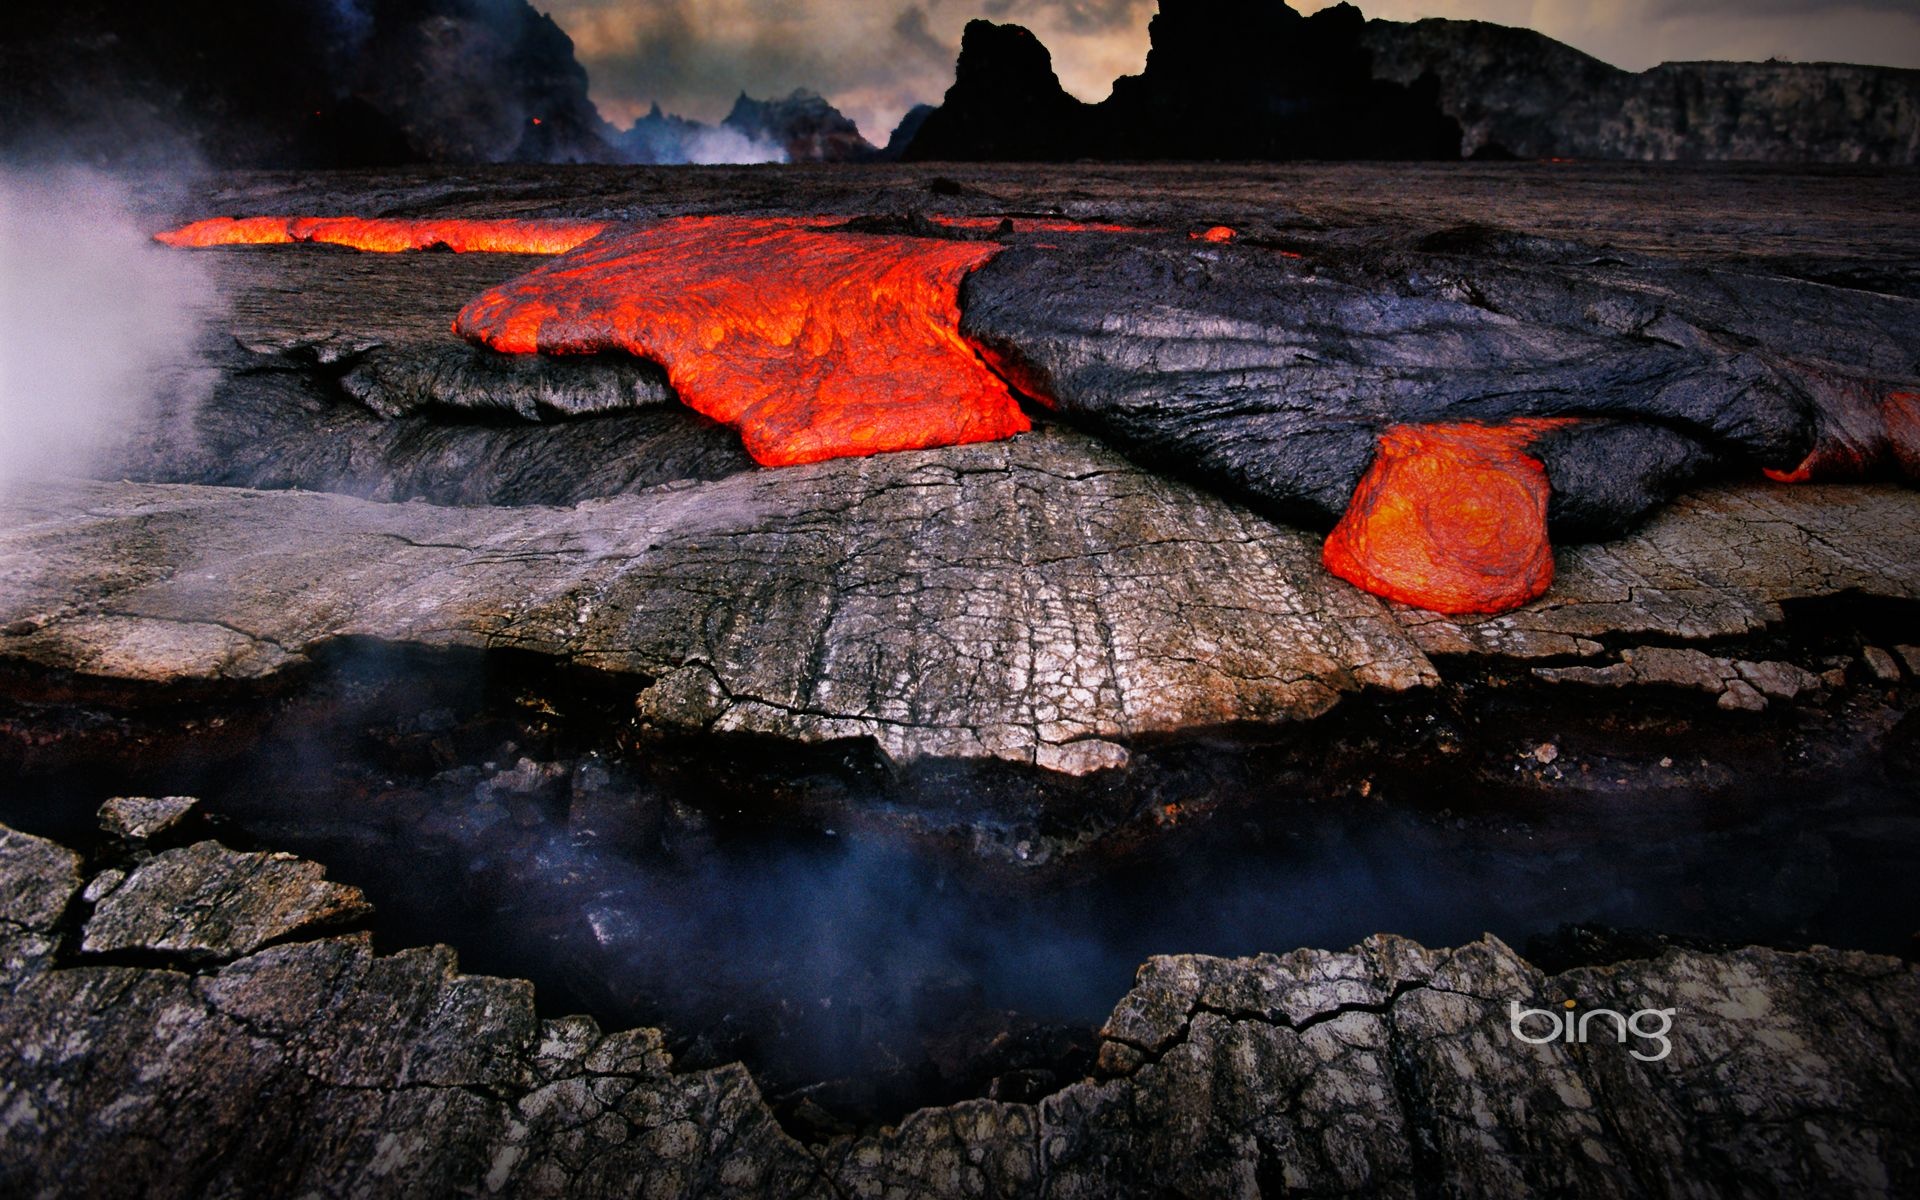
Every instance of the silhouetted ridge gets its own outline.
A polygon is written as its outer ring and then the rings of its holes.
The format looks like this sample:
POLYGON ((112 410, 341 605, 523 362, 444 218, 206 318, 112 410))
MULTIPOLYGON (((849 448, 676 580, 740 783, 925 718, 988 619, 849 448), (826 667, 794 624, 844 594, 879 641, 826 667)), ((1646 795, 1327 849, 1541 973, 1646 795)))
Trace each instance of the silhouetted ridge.
POLYGON ((1361 12, 1345 3, 1305 18, 1280 0, 1164 0, 1148 28, 1152 45, 1143 73, 1116 80, 1111 97, 1090 107, 1061 89, 1046 48, 1027 29, 975 20, 965 32, 954 86, 907 151, 909 159, 1236 159, 1352 158, 1435 159, 1458 157, 1459 126, 1441 112, 1430 81, 1408 86, 1373 78, 1361 12))

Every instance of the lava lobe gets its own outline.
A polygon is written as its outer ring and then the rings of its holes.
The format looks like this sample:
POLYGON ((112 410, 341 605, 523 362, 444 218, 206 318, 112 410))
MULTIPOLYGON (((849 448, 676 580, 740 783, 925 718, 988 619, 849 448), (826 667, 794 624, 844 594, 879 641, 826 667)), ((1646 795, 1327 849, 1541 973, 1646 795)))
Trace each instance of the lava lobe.
POLYGON ((551 255, 565 253, 606 231, 608 222, 561 218, 507 219, 312 217, 259 216, 239 218, 212 218, 154 235, 158 242, 177 247, 322 243, 375 252, 397 252, 442 247, 458 252, 483 252, 551 255))
POLYGON ((999 252, 993 243, 831 232, 788 218, 686 217, 615 233, 486 292, 461 310, 454 328, 465 337, 504 352, 574 354, 622 351, 660 362, 678 396, 696 411, 737 428, 751 457, 769 466, 1002 439, 1031 427, 1006 383, 988 369, 959 332, 959 282, 999 252))
POLYGON ((1505 611, 1544 594, 1553 579, 1553 557, 1547 534, 1548 481, 1544 465, 1525 450, 1541 434, 1572 423, 1569 419, 1532 417, 1494 425, 1465 422, 1391 426, 1381 433, 1375 457, 1323 549, 1323 563, 1336 575, 1382 597, 1449 614, 1505 611))

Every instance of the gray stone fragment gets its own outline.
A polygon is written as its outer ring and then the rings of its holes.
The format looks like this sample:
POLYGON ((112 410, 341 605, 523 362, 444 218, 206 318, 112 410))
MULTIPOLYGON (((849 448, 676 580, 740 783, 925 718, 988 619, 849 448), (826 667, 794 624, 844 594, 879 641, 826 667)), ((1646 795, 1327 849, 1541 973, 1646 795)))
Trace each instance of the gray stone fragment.
POLYGON ((1721 709, 1754 712, 1764 711, 1767 706, 1767 699, 1749 683, 1742 679, 1734 679, 1727 682, 1725 689, 1719 697, 1717 704, 1721 709))
POLYGON ((99 813, 100 827, 111 834, 125 839, 147 839, 176 825, 199 803, 194 797, 169 796, 153 798, 143 797, 116 797, 104 802, 99 813))
POLYGON ((1920 646, 1903 644, 1895 647, 1895 652, 1905 664, 1908 672, 1916 677, 1920 677, 1920 646))
POLYGON ((148 860, 103 898, 84 927, 82 949, 93 953, 130 949, 179 954, 190 959, 224 959, 246 954, 269 942, 306 929, 364 917, 372 911, 359 889, 325 880, 322 866, 288 854, 235 852, 210 840, 167 852, 148 860))
POLYGON ((1881 682, 1896 683, 1901 679, 1900 667, 1891 654, 1879 647, 1870 645, 1862 647, 1862 660, 1873 677, 1881 682))
POLYGON ((26 930, 45 931, 56 923, 80 885, 80 856, 53 842, 0 826, 0 922, 26 930))
POLYGON ((1737 661, 1733 664, 1742 679, 1770 699, 1793 700, 1802 692, 1821 686, 1823 680, 1819 676, 1792 664, 1772 660, 1760 662, 1737 661))
POLYGON ((125 880, 127 872, 117 869, 109 869, 101 872, 88 882, 81 897, 89 903, 95 903, 111 892, 125 880))
MULTIPOLYGON (((58 944, 53 931, 80 886, 81 856, 52 842, 0 826, 0 989, 8 988, 45 968, 58 944)), ((0 1082, 0 1109, 4 1108, 5 1085, 0 1082)))

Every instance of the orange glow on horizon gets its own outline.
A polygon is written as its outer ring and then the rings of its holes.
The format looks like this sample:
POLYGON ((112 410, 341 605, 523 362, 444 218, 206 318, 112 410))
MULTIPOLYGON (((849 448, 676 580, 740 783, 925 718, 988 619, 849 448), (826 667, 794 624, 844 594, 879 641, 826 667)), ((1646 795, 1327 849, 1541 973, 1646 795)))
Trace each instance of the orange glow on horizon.
POLYGON ((369 252, 391 253, 445 247, 456 252, 485 253, 562 254, 605 232, 610 222, 564 218, 472 219, 448 218, 416 219, 344 217, 258 217, 204 219, 155 235, 155 240, 170 246, 192 248, 221 246, 315 243, 345 246, 369 252))

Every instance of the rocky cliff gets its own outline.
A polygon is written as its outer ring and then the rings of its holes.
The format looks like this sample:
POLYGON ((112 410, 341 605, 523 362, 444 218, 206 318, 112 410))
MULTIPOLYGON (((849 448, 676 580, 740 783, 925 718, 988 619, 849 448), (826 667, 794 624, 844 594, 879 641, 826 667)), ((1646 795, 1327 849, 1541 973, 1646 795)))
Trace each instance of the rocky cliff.
POLYGON ((1359 11, 1346 3, 1304 17, 1277 0, 1167 0, 1150 24, 1151 50, 1142 74, 1116 80, 1111 97, 1096 105, 1086 105, 1061 90, 1046 48, 1025 28, 974 21, 965 32, 954 86, 907 150, 908 160, 1073 159, 1441 159, 1457 155, 1456 131, 1426 85, 1407 86, 1374 77, 1362 39, 1365 23, 1359 11))
POLYGON ((878 151, 859 131, 857 126, 819 94, 802 87, 779 99, 757 100, 741 94, 722 124, 752 139, 770 141, 783 148, 788 162, 853 162, 871 159, 878 151))
POLYGON ((1280 0, 1164 0, 1149 28, 1153 46, 1142 74, 1118 79, 1107 101, 1086 105, 1061 90, 1046 49, 1025 29, 976 21, 967 30, 953 87, 905 152, 909 160, 1207 159, 1553 157, 1655 161, 1823 162, 1898 165, 1920 162, 1920 71, 1823 63, 1669 63, 1638 74, 1621 70, 1535 31, 1472 20, 1366 21, 1354 6, 1342 3, 1304 18, 1280 0))
POLYGON ((1369 21, 1363 38, 1379 77, 1408 84, 1427 76, 1438 82, 1441 107, 1464 129, 1462 152, 1468 155, 1674 161, 1821 162, 1906 165, 1920 162, 1920 71, 1843 64, 1702 62, 1667 63, 1641 73, 1625 72, 1535 31, 1475 21, 1430 19, 1415 22, 1369 21))

